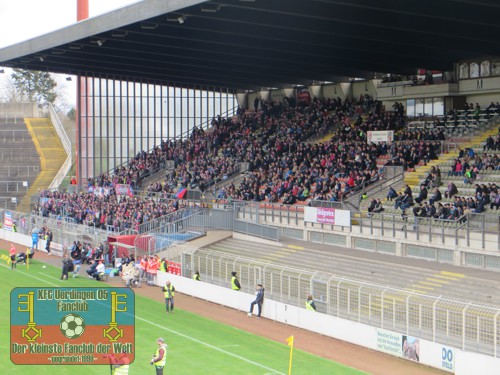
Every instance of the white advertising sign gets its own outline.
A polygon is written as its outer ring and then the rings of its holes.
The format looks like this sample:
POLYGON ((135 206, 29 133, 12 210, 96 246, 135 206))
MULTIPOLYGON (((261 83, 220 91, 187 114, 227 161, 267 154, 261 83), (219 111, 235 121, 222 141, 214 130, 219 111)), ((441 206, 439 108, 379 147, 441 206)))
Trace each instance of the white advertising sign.
POLYGON ((383 352, 393 355, 401 357, 403 354, 403 342, 401 334, 381 329, 377 329, 377 344, 376 349, 383 352))
POLYGON ((346 210, 340 210, 332 208, 320 207, 304 207, 304 220, 308 222, 333 225, 344 226, 350 226, 350 211, 346 210))
POLYGON ((390 142, 394 140, 394 131, 390 130, 391 131, 368 131, 367 134, 367 142, 370 143, 386 142, 390 142))

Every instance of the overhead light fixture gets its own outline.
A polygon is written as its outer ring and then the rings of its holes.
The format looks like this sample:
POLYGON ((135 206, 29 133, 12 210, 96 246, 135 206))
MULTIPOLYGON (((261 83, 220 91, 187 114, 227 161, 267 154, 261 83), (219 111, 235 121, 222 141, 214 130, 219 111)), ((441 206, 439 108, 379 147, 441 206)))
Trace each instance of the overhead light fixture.
POLYGON ((124 37, 128 35, 128 33, 127 31, 119 30, 113 30, 111 36, 114 37, 124 37))
POLYGON ((39 62, 44 62, 44 57, 40 56, 37 58, 41 61, 39 62))
POLYGON ((141 26, 142 29, 149 30, 153 30, 157 28, 158 28, 158 24, 154 23, 142 23, 141 26))
POLYGON ((70 44, 69 47, 69 49, 74 50, 79 50, 83 49, 83 45, 79 44, 70 44))
POLYGON ((186 19, 182 14, 178 13, 169 13, 171 14, 167 14, 167 21, 170 22, 177 22, 182 24, 186 19))
POLYGON ((51 53, 54 55, 62 55, 66 52, 63 50, 57 49, 53 49, 51 53))
POLYGON ((238 0, 241 2, 255 2, 255 0, 238 0))
POLYGON ((203 3, 201 6, 201 10, 202 12, 215 13, 220 10, 220 4, 216 3, 203 3))
POLYGON ((66 76, 66 81, 72 81, 72 77, 68 76, 67 78, 66 76))
POLYGON ((100 47, 101 46, 105 43, 106 40, 102 38, 98 38, 100 39, 91 39, 90 42, 94 44, 96 44, 100 47))

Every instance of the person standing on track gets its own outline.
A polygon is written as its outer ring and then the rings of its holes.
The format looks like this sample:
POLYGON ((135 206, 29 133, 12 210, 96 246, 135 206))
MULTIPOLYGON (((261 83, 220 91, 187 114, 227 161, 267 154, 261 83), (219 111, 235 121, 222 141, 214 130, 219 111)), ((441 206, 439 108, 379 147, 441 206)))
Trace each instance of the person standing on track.
POLYGON ((193 276, 193 280, 197 281, 201 281, 201 279, 199 271, 196 271, 193 276))
POLYGON ((230 274, 232 275, 231 282, 231 286, 232 290, 239 291, 241 288, 241 286, 237 277, 237 273, 234 271, 230 274))
POLYGON ((162 258, 160 262, 160 271, 163 272, 168 272, 168 260, 166 258, 162 258))
POLYGON ((74 270, 74 266, 72 261, 68 256, 67 254, 64 254, 62 261, 62 273, 60 279, 63 280, 67 280, 69 272, 75 271, 74 270))
POLYGON ((9 251, 11 262, 11 270, 14 269, 16 269, 16 250, 15 246, 11 243, 9 251))
POLYGON ((306 309, 312 311, 316 311, 316 306, 313 299, 312 295, 308 295, 305 305, 306 305, 306 309))
POLYGON ((141 273, 140 276, 141 280, 146 280, 147 275, 148 261, 148 260, 146 253, 141 260, 140 263, 140 269, 141 273))
POLYGON ((39 230, 35 228, 32 232, 32 249, 38 251, 39 235, 39 230))
POLYGON ((174 300, 175 288, 171 283, 168 279, 165 285, 162 289, 164 293, 166 305, 166 313, 173 312, 174 308, 174 300))
POLYGON ((147 268, 148 280, 148 285, 155 285, 155 281, 159 266, 159 262, 157 258, 152 256, 148 262, 147 268))
POLYGON ((150 362, 150 364, 155 366, 156 371, 156 375, 163 375, 163 370, 166 364, 167 346, 165 343, 164 339, 160 337, 160 338, 157 339, 157 343, 158 347, 150 362))
POLYGON ((47 229, 47 231, 45 235, 46 243, 45 250, 47 251, 48 255, 51 255, 50 247, 53 237, 53 235, 50 229, 47 229))
POLYGON ((250 309, 247 317, 251 317, 253 312, 254 306, 257 305, 258 309, 258 313, 257 318, 261 318, 262 306, 264 299, 264 291, 265 291, 261 283, 256 286, 256 295, 255 299, 250 305, 250 309))

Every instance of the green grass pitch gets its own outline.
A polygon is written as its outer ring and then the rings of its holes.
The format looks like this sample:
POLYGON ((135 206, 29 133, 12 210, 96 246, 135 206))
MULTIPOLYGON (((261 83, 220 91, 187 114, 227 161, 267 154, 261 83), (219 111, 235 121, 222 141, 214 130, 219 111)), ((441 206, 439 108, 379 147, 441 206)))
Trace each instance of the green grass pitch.
MULTIPOLYGON (((229 374, 234 375, 254 375, 288 374, 288 368, 290 348, 286 344, 286 336, 281 344, 190 313, 178 308, 174 314, 164 315, 164 304, 136 295, 135 361, 130 367, 129 375, 155 374, 153 366, 149 365, 149 361, 156 348, 156 337, 165 337, 168 347, 167 364, 164 374, 193 375, 229 374)), ((28 272, 25 266, 19 265, 17 271, 11 271, 3 260, 0 266, 0 298, 1 302, 0 307, 0 374, 46 375, 69 374, 75 375, 110 374, 109 367, 100 365, 78 365, 26 366, 14 365, 10 360, 9 314, 10 292, 15 287, 49 287, 68 286, 83 287, 96 286, 96 281, 83 278, 71 279, 67 281, 59 280, 60 270, 49 265, 43 269, 41 263, 34 260, 28 272)), ((305 352, 294 349, 292 374, 344 375, 363 374, 362 372, 305 352)), ((4 250, 0 254, 7 254, 4 250)))

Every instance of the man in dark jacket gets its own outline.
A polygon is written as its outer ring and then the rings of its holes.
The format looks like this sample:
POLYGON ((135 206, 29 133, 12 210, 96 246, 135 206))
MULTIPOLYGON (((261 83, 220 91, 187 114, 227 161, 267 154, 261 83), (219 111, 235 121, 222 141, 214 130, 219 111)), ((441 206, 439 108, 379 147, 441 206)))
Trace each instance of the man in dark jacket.
POLYGON ((248 318, 252 316, 254 306, 257 305, 258 309, 258 313, 257 317, 260 318, 262 309, 262 306, 264 298, 264 291, 265 291, 261 283, 256 286, 256 297, 254 301, 250 303, 250 309, 248 314, 248 318))
POLYGON ((47 229, 47 231, 45 235, 46 242, 46 246, 45 248, 49 256, 50 254, 51 256, 51 251, 50 247, 53 237, 52 233, 50 229, 47 229))
POLYGON ((69 258, 67 254, 66 253, 63 257, 62 262, 62 269, 61 280, 67 280, 68 278, 68 273, 73 271, 74 270, 74 266, 71 259, 69 258))
POLYGON ((90 266, 86 271, 90 278, 92 278, 95 273, 97 268, 98 262, 97 260, 94 260, 90 266))
POLYGON ((415 200, 415 202, 419 204, 426 200, 427 199, 428 191, 425 185, 421 185, 420 187, 420 191, 418 196, 415 200))

